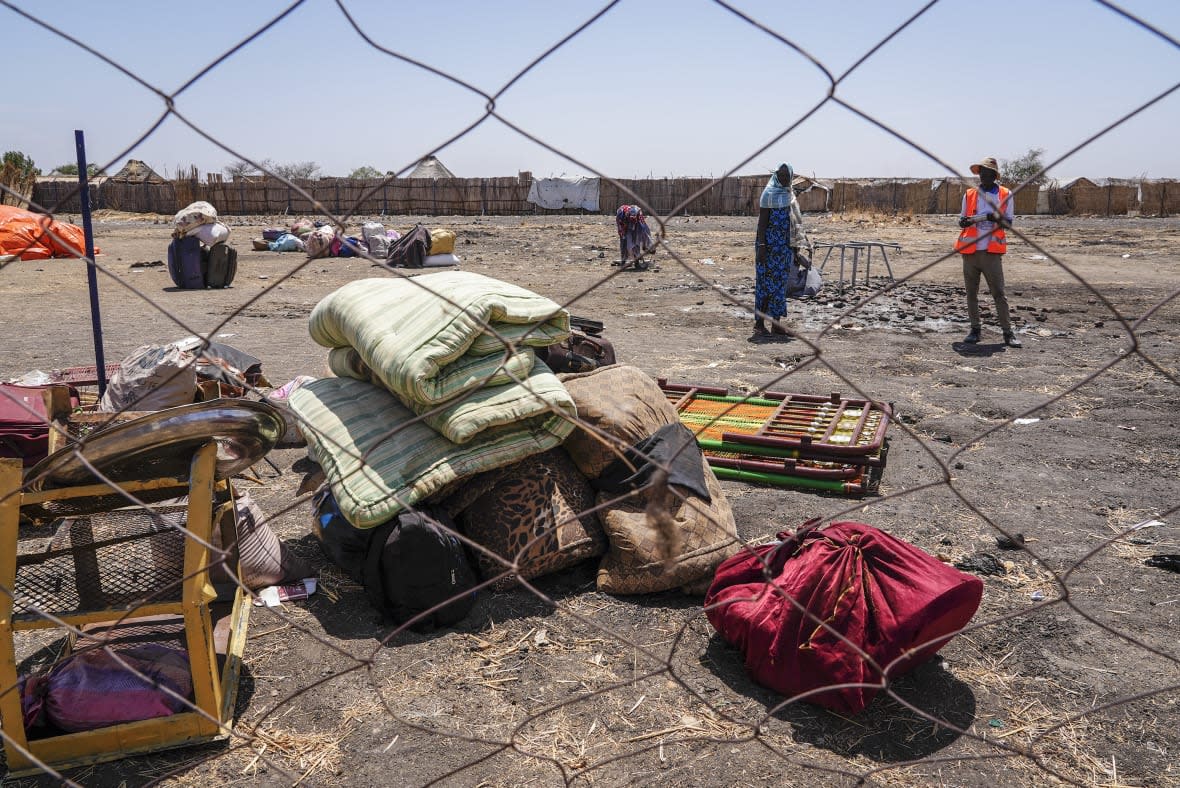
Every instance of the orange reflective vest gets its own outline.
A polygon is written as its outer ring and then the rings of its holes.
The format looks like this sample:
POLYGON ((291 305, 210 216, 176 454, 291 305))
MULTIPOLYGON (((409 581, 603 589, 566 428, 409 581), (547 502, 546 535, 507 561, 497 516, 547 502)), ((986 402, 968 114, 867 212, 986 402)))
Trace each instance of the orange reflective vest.
MULTIPOLYGON (((955 251, 964 254, 971 254, 977 251, 977 243, 979 235, 978 227, 973 224, 963 229, 955 245, 955 251)), ((1001 225, 997 224, 988 240, 986 251, 993 254, 1005 254, 1007 249, 1005 233, 1001 225)), ((977 215, 978 198, 979 190, 973 187, 966 192, 964 216, 970 217, 977 215)), ((999 186, 997 211, 1002 215, 1004 206, 1010 198, 1010 191, 1003 186, 999 186)))

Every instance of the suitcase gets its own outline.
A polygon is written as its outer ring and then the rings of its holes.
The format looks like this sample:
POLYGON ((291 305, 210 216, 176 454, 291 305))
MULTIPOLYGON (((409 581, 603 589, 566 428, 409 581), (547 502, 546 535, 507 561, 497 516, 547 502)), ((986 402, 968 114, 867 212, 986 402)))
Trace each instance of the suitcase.
MULTIPOLYGON (((21 386, 0 382, 0 457, 21 459, 24 466, 29 467, 47 456, 49 448, 50 427, 49 423, 55 414, 50 413, 45 393, 48 386, 21 386)), ((78 404, 78 391, 70 386, 67 400, 63 397, 60 404, 72 407, 78 404)))
POLYGON ((537 349, 537 356, 546 363, 553 372, 586 372, 617 363, 613 344, 608 340, 600 336, 592 336, 575 329, 566 340, 557 344, 537 349))
POLYGON ((237 249, 224 242, 219 242, 211 247, 208 254, 208 262, 205 277, 205 286, 212 288, 222 288, 229 287, 236 275, 237 267, 237 249))
POLYGON ((202 246, 197 237, 187 236, 172 240, 168 248, 168 272, 173 282, 179 287, 185 289, 203 289, 205 285, 202 246))

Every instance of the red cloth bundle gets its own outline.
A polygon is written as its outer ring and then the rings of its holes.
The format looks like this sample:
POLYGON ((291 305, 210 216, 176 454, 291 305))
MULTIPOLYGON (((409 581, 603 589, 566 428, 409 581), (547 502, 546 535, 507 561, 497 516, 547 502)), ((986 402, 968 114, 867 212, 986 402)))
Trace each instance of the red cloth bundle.
MULTIPOLYGON (((806 526, 796 533, 779 533, 780 542, 743 551, 720 564, 704 602, 709 622, 726 640, 744 653, 746 669, 755 681, 790 697, 835 685, 853 683, 882 684, 882 670, 895 679, 934 654, 971 620, 982 598, 981 580, 947 565, 932 556, 869 525, 855 522, 836 522, 825 528, 806 526), (846 642, 817 621, 824 622, 850 642, 846 642)), ((806 700, 837 711, 856 714, 876 696, 879 686, 852 686, 807 695, 806 700)))

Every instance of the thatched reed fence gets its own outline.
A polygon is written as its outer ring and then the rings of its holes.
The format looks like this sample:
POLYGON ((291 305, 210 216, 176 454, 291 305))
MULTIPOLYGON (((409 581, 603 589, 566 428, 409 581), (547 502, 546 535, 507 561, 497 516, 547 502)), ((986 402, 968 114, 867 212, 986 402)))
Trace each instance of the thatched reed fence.
MULTIPOLYGON (((92 208, 170 215, 196 199, 210 202, 226 215, 301 215, 328 211, 338 215, 516 215, 585 212, 579 209, 543 210, 526 201, 532 177, 523 172, 517 177, 485 178, 402 178, 393 180, 334 178, 295 181, 297 189, 278 179, 262 177, 226 179, 211 173, 203 181, 195 175, 161 183, 133 183, 100 178, 90 182, 92 208)), ((810 182, 799 198, 805 212, 862 213, 954 214, 959 211, 965 186, 961 181, 949 179, 840 179, 810 182)), ((620 179, 617 184, 603 179, 600 186, 600 214, 611 214, 619 204, 641 202, 662 216, 688 201, 683 213, 699 215, 747 215, 753 213, 768 175, 719 178, 620 179)), ((1081 178, 1067 184, 1025 188, 1016 193, 1016 214, 1124 215, 1137 210, 1144 215, 1172 215, 1180 212, 1180 181, 1105 181, 1100 184, 1081 178)), ((41 179, 31 191, 33 201, 61 214, 80 211, 76 182, 58 179, 41 179)))
POLYGON ((1139 207, 1140 215, 1149 216, 1166 216, 1180 213, 1180 181, 1170 180, 1140 181, 1139 207))

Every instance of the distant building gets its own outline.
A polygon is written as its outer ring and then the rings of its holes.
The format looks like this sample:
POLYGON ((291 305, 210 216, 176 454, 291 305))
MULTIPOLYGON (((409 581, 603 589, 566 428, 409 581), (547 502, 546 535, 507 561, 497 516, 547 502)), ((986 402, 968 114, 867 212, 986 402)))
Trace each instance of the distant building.
POLYGON ((161 184, 167 182, 142 160, 129 159, 120 171, 113 175, 109 176, 108 180, 121 183, 152 183, 161 184))
POLYGON ((434 156, 428 156, 420 161, 413 171, 409 173, 408 178, 428 178, 432 179, 449 178, 457 177, 434 156))

